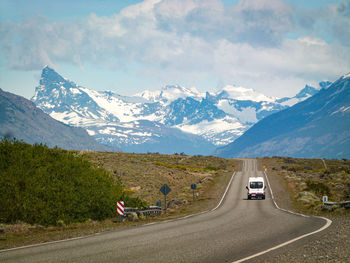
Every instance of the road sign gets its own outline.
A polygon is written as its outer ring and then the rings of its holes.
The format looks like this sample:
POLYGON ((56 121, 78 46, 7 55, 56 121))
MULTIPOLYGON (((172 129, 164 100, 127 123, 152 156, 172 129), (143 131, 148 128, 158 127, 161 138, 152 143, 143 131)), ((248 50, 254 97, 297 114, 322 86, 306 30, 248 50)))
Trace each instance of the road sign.
POLYGON ((122 201, 118 201, 117 204, 117 211, 118 215, 124 215, 124 202, 122 201))
POLYGON ((164 212, 166 213, 167 208, 166 199, 167 194, 171 191, 171 188, 166 184, 164 184, 160 189, 160 190, 163 194, 165 199, 164 204, 164 212))
POLYGON ((327 202, 328 202, 328 196, 323 196, 323 204, 327 202))
POLYGON ((191 184, 191 188, 193 191, 193 201, 195 201, 195 194, 196 184, 191 184))
POLYGON ((171 190, 171 188, 166 184, 164 184, 161 188, 160 190, 163 194, 164 195, 166 196, 171 190))

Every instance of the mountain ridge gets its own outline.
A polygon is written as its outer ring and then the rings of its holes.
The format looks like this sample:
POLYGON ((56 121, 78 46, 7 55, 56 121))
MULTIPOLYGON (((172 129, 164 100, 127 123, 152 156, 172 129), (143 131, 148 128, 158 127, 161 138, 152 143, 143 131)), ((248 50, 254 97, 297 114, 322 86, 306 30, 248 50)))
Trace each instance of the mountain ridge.
MULTIPOLYGON (((207 144, 208 149, 217 146, 228 144, 237 138, 253 124, 272 113, 290 107, 284 103, 293 98, 288 98, 282 103, 276 98, 268 97, 253 90, 237 86, 226 86, 222 89, 214 93, 202 93, 194 88, 189 89, 178 85, 168 85, 157 91, 144 91, 130 97, 120 95, 110 91, 95 91, 77 85, 73 82, 62 77, 53 69, 45 67, 42 73, 41 79, 32 100, 37 106, 54 118, 69 125, 85 128, 97 141, 126 149, 131 148, 135 149, 142 148, 141 144, 152 141, 154 148, 156 143, 160 143, 160 135, 171 130, 177 134, 179 129, 183 134, 183 138, 188 137, 189 133, 193 135, 193 139, 203 146, 207 144), (155 124, 154 134, 149 130, 150 122, 155 124), (163 127, 164 131, 160 131, 158 127, 163 127), (200 143, 200 137, 204 142, 200 143), (145 134, 144 130, 150 131, 145 134)), ((200 147, 198 154, 209 154, 208 150, 200 147)), ((294 98, 290 105, 304 98, 294 98)))
POLYGON ((278 155, 283 156, 290 156, 304 158, 350 158, 350 114, 350 75, 346 74, 330 85, 327 85, 313 96, 291 107, 271 115, 257 123, 248 130, 239 138, 231 144, 217 149, 215 155, 226 157, 257 157, 278 155))
POLYGON ((15 138, 31 144, 38 143, 43 143, 50 147, 54 147, 57 146, 61 148, 75 150, 88 150, 111 151, 118 151, 119 149, 97 143, 84 129, 76 127, 71 127, 68 125, 57 121, 37 107, 34 103, 20 96, 4 91, 0 88, 0 111, 1 115, 0 120, 0 136, 7 138, 15 137, 15 138))

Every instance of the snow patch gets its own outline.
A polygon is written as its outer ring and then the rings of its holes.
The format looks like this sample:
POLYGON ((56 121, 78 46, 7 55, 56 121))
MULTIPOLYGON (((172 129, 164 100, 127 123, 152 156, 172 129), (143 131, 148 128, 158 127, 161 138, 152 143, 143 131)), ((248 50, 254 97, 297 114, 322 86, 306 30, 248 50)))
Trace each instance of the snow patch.
POLYGON ((74 126, 78 126, 82 124, 82 120, 80 116, 75 112, 56 112, 54 111, 50 113, 50 115, 51 117, 66 124, 74 126))
POLYGON ((218 146, 227 144, 233 142, 234 138, 242 134, 247 127, 241 123, 235 118, 227 116, 225 118, 219 119, 214 120, 209 122, 206 120, 194 125, 182 124, 174 126, 174 127, 178 128, 184 132, 195 134, 204 137, 208 141, 218 146), (217 135, 221 133, 221 137, 217 135))
POLYGON ((130 135, 143 137, 145 136, 146 137, 151 137, 152 135, 152 133, 146 132, 134 132, 130 135))
POLYGON ((350 71, 349 73, 343 76, 343 79, 348 78, 350 77, 350 71))
POLYGON ((99 106, 115 116, 122 122, 128 122, 133 121, 137 119, 134 115, 139 115, 141 112, 141 108, 139 103, 133 104, 135 103, 127 103, 113 95, 111 96, 108 94, 83 88, 82 90, 88 94, 99 106))
POLYGON ((73 94, 82 94, 80 90, 76 88, 70 88, 70 92, 73 94))
POLYGON ((300 101, 300 100, 296 98, 292 98, 287 100, 284 102, 280 104, 283 106, 289 106, 289 107, 294 105, 300 101))
POLYGON ((201 93, 194 87, 188 89, 184 87, 182 87, 178 85, 175 85, 171 86, 167 86, 163 87, 159 92, 159 90, 155 91, 151 91, 147 90, 140 93, 135 94, 134 96, 143 98, 151 102, 161 102, 166 105, 167 105, 176 100, 180 98, 184 98, 191 97, 191 98, 199 100, 205 97, 205 93, 201 93))
POLYGON ((86 130, 90 136, 92 136, 96 134, 96 132, 88 129, 86 130))
POLYGON ((269 102, 273 102, 277 99, 275 98, 269 97, 257 92, 252 89, 242 87, 227 85, 221 90, 215 95, 217 95, 223 92, 224 90, 228 96, 227 98, 238 100, 249 100, 257 102, 265 101, 269 102))
POLYGON ((232 115, 238 118, 241 122, 246 123, 246 122, 250 123, 254 123, 258 121, 256 116, 256 112, 255 108, 251 107, 248 107, 244 108, 240 111, 238 110, 226 100, 221 100, 217 105, 218 108, 226 112, 227 113, 232 115))
POLYGON ((43 103, 39 106, 47 109, 51 109, 56 107, 56 106, 51 104, 47 102, 43 103))
POLYGON ((338 110, 333 112, 331 115, 337 114, 338 113, 342 113, 349 112, 350 110, 350 106, 348 107, 342 106, 344 107, 339 108, 338 110))

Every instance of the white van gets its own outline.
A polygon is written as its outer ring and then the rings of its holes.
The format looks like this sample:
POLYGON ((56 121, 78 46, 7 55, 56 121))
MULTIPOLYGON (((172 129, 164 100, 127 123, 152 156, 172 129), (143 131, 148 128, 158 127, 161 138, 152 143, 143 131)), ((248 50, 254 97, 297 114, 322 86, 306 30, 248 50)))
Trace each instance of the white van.
POLYGON ((265 193, 266 185, 265 185, 263 177, 249 177, 248 183, 248 187, 247 185, 246 188, 248 191, 247 195, 248 199, 257 198, 265 199, 265 193))

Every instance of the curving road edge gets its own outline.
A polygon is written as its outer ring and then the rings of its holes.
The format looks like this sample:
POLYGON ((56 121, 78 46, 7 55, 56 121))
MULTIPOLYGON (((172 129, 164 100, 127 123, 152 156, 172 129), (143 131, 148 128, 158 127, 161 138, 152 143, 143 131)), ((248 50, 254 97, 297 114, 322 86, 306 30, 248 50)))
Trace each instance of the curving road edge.
MULTIPOLYGON (((276 246, 260 252, 252 255, 248 257, 232 262, 233 263, 238 263, 243 262, 262 255, 287 245, 304 238, 308 236, 310 236, 320 232, 328 228, 332 223, 333 222, 329 219, 324 217, 317 216, 313 216, 319 218, 320 218, 326 221, 325 225, 319 229, 315 231, 311 232, 295 238, 280 244, 276 246)), ((277 204, 274 197, 272 189, 265 171, 264 173, 269 189, 273 202, 276 208, 282 211, 304 217, 310 217, 310 216, 297 213, 296 213, 292 211, 280 208, 277 204)))

